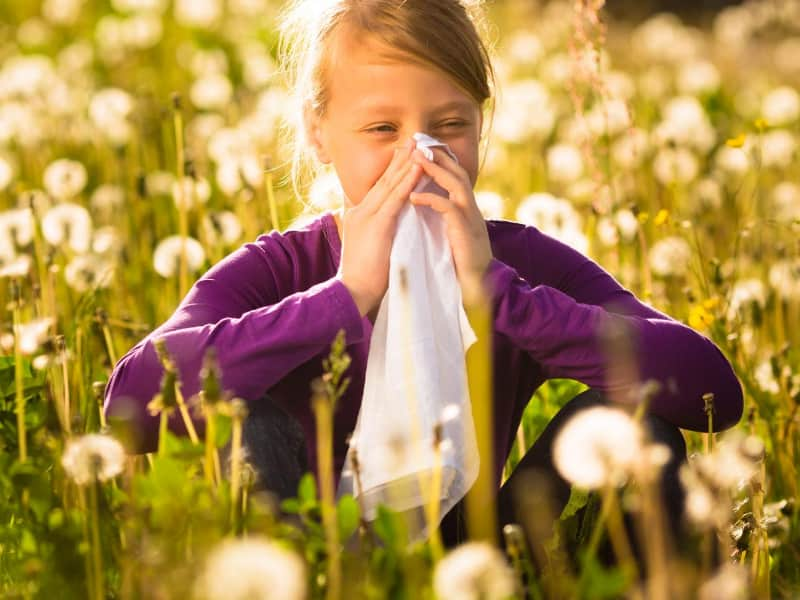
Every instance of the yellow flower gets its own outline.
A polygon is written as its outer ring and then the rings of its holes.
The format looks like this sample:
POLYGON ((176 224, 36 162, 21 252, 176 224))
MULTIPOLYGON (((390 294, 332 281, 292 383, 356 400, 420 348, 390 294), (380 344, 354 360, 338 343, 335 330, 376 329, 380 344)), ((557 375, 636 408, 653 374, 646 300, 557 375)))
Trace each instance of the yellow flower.
POLYGON ((707 329, 715 320, 714 310, 719 304, 719 297, 715 296, 692 306, 689 312, 689 324, 693 329, 703 330, 707 329))
POLYGON ((746 134, 740 134, 733 138, 726 140, 726 146, 733 148, 742 148, 746 140, 746 134))
POLYGON ((669 219, 669 212, 665 209, 661 209, 656 215, 654 219, 654 223, 656 226, 660 226, 666 223, 669 219))
POLYGON ((765 130, 768 126, 768 122, 763 118, 757 118, 754 122, 754 126, 760 131, 761 131, 765 130))

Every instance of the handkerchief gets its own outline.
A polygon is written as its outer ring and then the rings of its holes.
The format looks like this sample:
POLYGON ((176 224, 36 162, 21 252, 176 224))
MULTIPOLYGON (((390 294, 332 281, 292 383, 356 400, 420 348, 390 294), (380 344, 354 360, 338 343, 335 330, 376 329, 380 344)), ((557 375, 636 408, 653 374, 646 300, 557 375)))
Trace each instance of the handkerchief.
MULTIPOLYGON (((477 477, 479 460, 466 377, 465 354, 476 338, 466 315, 442 216, 428 206, 416 206, 408 202, 400 212, 391 254, 388 289, 380 305, 371 337, 362 402, 339 485, 339 494, 350 493, 357 496, 367 519, 374 519, 377 506, 380 502, 397 511, 415 511, 420 527, 410 533, 416 539, 427 535, 423 509, 435 496, 439 503, 439 520, 464 496, 477 477)), ((418 147, 429 159, 433 158, 432 147, 442 147, 455 158, 446 145, 422 133, 414 135, 418 147)), ((448 193, 424 174, 414 191, 434 192, 448 198, 448 193)))

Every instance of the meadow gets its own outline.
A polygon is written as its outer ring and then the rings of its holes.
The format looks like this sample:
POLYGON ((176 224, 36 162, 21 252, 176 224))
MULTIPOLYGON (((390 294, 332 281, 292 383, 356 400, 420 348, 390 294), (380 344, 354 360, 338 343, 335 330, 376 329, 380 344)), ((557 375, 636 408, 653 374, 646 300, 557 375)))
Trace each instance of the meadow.
MULTIPOLYGON (((471 543, 446 553, 437 542, 408 543, 402 517, 387 510, 365 525, 356 499, 332 497, 332 473, 302 479, 296 498, 279 505, 258 489, 240 447, 246 404, 225 395, 212 364, 205 370, 203 401, 182 397, 170 356, 162 356, 167 376, 151 406, 154 413, 189 420, 194 409, 212 426, 193 436, 162 435, 157 452, 142 457, 125 454, 125 424, 108 424, 102 412, 104 386, 119 356, 170 315, 195 279, 232 250, 267 231, 295 228, 341 202, 334 174, 323 174, 298 196, 289 181, 281 124, 292 110, 276 62, 278 0, 6 0, 0 4, 0 491, 0 596, 10 598, 509 598, 770 598, 800 597, 800 513, 797 508, 800 438, 800 3, 787 0, 750 0, 690 26, 668 13, 634 24, 606 16, 602 0, 540 3, 532 0, 499 0, 487 4, 499 93, 476 196, 485 217, 531 224, 590 256, 641 299, 712 338, 731 362, 745 392, 744 418, 723 434, 685 432, 691 457, 681 476, 687 487, 686 528, 694 533, 689 548, 670 549, 651 530, 645 538, 646 577, 633 564, 618 509, 629 506, 646 529, 659 519, 648 510, 659 459, 640 437, 636 415, 622 419, 636 456, 654 456, 647 464, 620 456, 607 431, 592 432, 584 460, 621 476, 591 482, 575 474, 573 498, 555 530, 532 556, 523 538, 539 531, 535 522, 507 528, 499 541, 476 525, 471 543), (596 502, 586 551, 575 564, 564 558, 564 539, 574 528, 574 510, 596 502), (618 560, 606 566, 594 554, 606 536, 618 560)), ((508 472, 561 405, 582 386, 560 379, 538 389, 528 406, 507 466, 508 472)), ((329 378, 308 389, 323 436, 348 362, 341 346, 332 345, 329 378)), ((479 347, 468 360, 473 391, 487 385, 479 347)), ((705 398, 711 429, 714 398, 705 398)))

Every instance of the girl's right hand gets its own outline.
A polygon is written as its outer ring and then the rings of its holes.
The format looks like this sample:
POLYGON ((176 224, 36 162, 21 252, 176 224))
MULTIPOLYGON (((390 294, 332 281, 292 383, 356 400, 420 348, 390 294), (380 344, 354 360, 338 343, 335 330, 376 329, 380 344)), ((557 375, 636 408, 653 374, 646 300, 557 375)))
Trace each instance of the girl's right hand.
POLYGON ((393 158, 385 171, 358 205, 345 209, 342 221, 342 252, 337 278, 341 280, 350 292, 362 316, 370 313, 378 307, 388 287, 389 261, 399 213, 422 175, 422 168, 410 158, 416 145, 411 137, 401 148, 396 149, 393 158))

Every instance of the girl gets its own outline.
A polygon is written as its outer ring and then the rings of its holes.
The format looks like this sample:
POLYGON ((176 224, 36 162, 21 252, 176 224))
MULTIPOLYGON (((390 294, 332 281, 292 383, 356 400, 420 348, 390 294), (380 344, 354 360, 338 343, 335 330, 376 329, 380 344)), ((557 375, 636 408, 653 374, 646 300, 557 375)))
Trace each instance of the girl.
MULTIPOLYGON (((162 371, 153 343, 160 337, 177 363, 185 396, 199 390, 198 374, 207 348, 217 349, 224 387, 250 403, 251 416, 245 429, 251 456, 267 485, 282 495, 294 494, 297 477, 307 465, 315 469, 315 438, 309 384, 319 374, 337 331, 345 329, 351 383, 336 412, 334 448, 337 472, 341 470, 360 405, 373 319, 385 291, 397 214, 406 202, 432 207, 444 218, 457 276, 462 287, 478 277, 488 292, 493 310, 493 349, 494 377, 494 453, 492 466, 497 484, 525 407, 533 392, 548 378, 572 378, 592 388, 571 401, 555 417, 499 493, 500 525, 519 519, 509 498, 519 474, 535 467, 549 477, 558 502, 565 503, 570 489, 553 468, 549 450, 558 428, 577 411, 633 391, 644 380, 660 382, 646 419, 654 438, 668 445, 674 454, 663 475, 670 514, 680 515, 681 495, 675 472, 686 451, 678 427, 702 431, 708 425, 702 395, 714 393, 715 427, 731 427, 742 416, 742 390, 727 361, 714 344, 686 326, 645 305, 590 259, 530 226, 508 221, 483 219, 472 194, 479 168, 479 144, 485 130, 484 111, 491 96, 492 68, 465 0, 294 0, 283 19, 283 59, 298 100, 294 175, 308 158, 333 167, 345 192, 342 210, 324 214, 301 229, 268 233, 232 253, 199 279, 172 316, 125 355, 115 367, 106 392, 106 413, 131 416, 138 425, 140 452, 155 448, 158 424, 145 408, 158 389, 162 371), (601 333, 623 330, 633 346, 638 369, 618 368, 604 350, 601 333), (431 162, 414 149, 412 134, 421 131, 447 144, 458 160, 437 149, 431 162), (410 194, 423 174, 429 175, 449 196, 410 194)), ((446 544, 460 541, 460 510, 452 510, 441 527, 446 544)))

